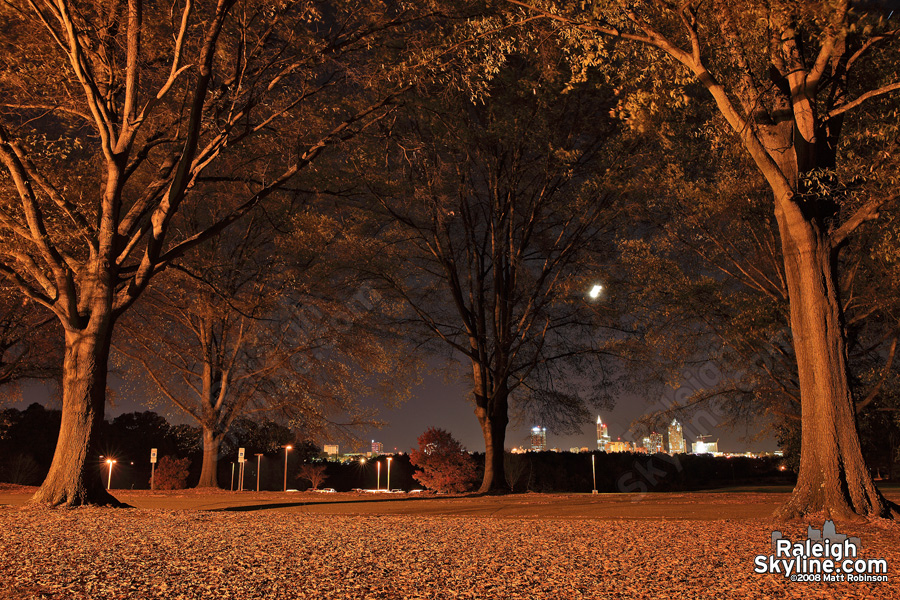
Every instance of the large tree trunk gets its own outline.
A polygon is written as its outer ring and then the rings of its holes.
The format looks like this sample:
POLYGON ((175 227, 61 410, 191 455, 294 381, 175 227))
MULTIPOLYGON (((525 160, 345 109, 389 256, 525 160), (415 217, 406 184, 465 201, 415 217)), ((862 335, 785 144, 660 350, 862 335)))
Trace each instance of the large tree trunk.
POLYGON ((848 383, 847 356, 841 307, 835 283, 836 251, 826 233, 820 230, 813 218, 790 204, 795 200, 783 197, 776 199, 778 221, 784 254, 785 272, 790 298, 791 327, 800 383, 802 419, 801 458, 798 482, 788 502, 775 513, 778 518, 795 518, 809 513, 824 512, 826 518, 858 519, 868 516, 891 517, 891 504, 885 500, 876 487, 863 459, 856 424, 855 408, 848 383))
POLYGON ((110 349, 111 323, 91 325, 85 330, 67 331, 65 335, 65 353, 63 369, 63 390, 61 424, 58 440, 50 469, 41 487, 32 498, 30 502, 59 506, 74 506, 88 504, 122 506, 106 490, 101 474, 100 446, 98 438, 104 419, 108 360, 110 349))
POLYGON ((496 395, 491 403, 485 398, 476 394, 476 405, 475 412, 483 433, 485 444, 485 467, 483 479, 477 493, 508 493, 506 482, 504 466, 504 456, 505 434, 508 423, 508 399, 505 395, 496 395))
POLYGON ((201 474, 197 487, 200 488, 212 487, 219 488, 217 472, 219 452, 224 433, 215 431, 213 428, 203 423, 203 457, 201 474))

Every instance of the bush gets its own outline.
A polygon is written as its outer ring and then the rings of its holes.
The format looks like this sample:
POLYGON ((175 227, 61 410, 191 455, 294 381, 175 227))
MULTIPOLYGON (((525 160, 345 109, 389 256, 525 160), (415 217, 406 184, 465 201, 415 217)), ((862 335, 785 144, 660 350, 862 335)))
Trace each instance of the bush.
POLYGON ((475 461, 449 432, 436 428, 429 428, 418 438, 419 450, 414 450, 410 455, 411 464, 421 470, 412 476, 423 485, 438 492, 457 493, 468 491, 476 479, 477 469, 475 461))
POLYGON ((182 489, 186 488, 190 465, 190 461, 186 458, 180 459, 168 456, 164 456, 159 461, 155 470, 155 488, 161 490, 169 490, 182 489))

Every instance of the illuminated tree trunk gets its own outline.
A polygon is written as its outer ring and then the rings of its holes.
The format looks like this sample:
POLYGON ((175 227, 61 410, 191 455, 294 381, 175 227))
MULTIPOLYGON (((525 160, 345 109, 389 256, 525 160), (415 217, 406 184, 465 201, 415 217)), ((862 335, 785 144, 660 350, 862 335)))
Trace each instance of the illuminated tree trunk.
POLYGON ((199 488, 212 487, 216 488, 219 487, 218 478, 218 462, 221 443, 225 433, 216 431, 211 427, 205 424, 202 426, 203 432, 203 454, 201 475, 197 487, 199 488))
POLYGON ((41 487, 30 502, 57 506, 75 506, 85 504, 122 505, 107 492, 101 473, 99 435, 104 419, 108 359, 110 350, 111 322, 94 318, 86 329, 66 332, 63 371, 63 390, 61 424, 58 440, 50 469, 41 487))
POLYGON ((802 416, 801 457, 798 481, 789 501, 775 515, 783 518, 792 518, 824 510, 826 518, 852 519, 867 516, 891 516, 891 506, 877 489, 863 459, 856 423, 855 408, 848 383, 847 356, 841 308, 835 283, 836 251, 829 238, 812 219, 801 219, 802 210, 780 210, 789 199, 781 199, 777 213, 783 248, 786 279, 790 296, 791 327, 800 383, 802 416))
POLYGON ((506 428, 509 422, 508 413, 508 394, 504 390, 499 390, 490 396, 475 391, 475 412, 482 430, 485 443, 485 466, 483 479, 477 493, 508 493, 506 482, 504 466, 504 449, 506 428))
POLYGON ((846 340, 836 277, 839 247, 848 234, 871 215, 863 211, 845 222, 846 231, 830 230, 836 215, 830 198, 806 193, 804 175, 820 170, 833 171, 837 158, 836 151, 843 116, 824 121, 817 119, 810 100, 816 92, 808 86, 803 65, 796 61, 795 40, 786 34, 785 53, 792 65, 784 79, 788 92, 781 99, 780 110, 793 118, 777 120, 754 129, 739 116, 724 89, 699 63, 693 67, 768 183, 774 195, 774 209, 782 244, 785 277, 789 296, 792 335, 798 370, 801 403, 801 459, 797 484, 788 502, 775 513, 778 518, 793 518, 822 511, 830 518, 896 517, 895 507, 879 493, 863 460, 856 422, 855 407, 849 385, 846 340))

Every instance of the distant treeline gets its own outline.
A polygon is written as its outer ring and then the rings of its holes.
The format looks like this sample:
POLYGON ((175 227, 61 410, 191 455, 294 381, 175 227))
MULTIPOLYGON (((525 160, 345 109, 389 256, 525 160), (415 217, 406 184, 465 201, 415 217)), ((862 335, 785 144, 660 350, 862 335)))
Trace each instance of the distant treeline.
MULTIPOLYGON (((683 491, 736 485, 793 484, 795 476, 791 471, 780 470, 783 460, 776 458, 721 458, 708 455, 654 455, 594 452, 593 456, 597 490, 602 493, 683 491)), ((98 471, 105 479, 108 475, 105 457, 115 458, 112 489, 149 489, 151 448, 157 448, 159 458, 170 456, 190 459, 191 465, 188 486, 197 485, 202 459, 201 430, 186 424, 170 425, 164 417, 151 411, 122 414, 106 422, 101 450, 95 458, 98 471)), ((227 490, 230 486, 232 469, 239 447, 244 447, 247 459, 243 488, 256 490, 258 453, 260 489, 281 490, 284 484, 284 445, 292 444, 288 465, 288 488, 306 489, 310 484, 296 476, 302 462, 322 459, 320 449, 309 441, 297 441, 289 428, 275 422, 238 419, 222 446, 219 481, 227 490)), ((60 421, 60 411, 33 404, 23 410, 7 409, 0 412, 0 481, 28 485, 39 485, 49 469, 56 443, 60 421)), ((506 456, 507 484, 513 491, 589 493, 593 488, 592 453, 540 452, 506 456)), ((324 486, 340 491, 388 486, 385 458, 370 457, 364 461, 328 462, 324 486), (377 462, 381 462, 379 483, 377 462)), ((421 487, 413 478, 414 470, 406 454, 394 456, 391 465, 390 488, 407 490, 421 487)), ((476 452, 475 456, 483 469, 484 455, 476 452)), ((235 466, 234 487, 238 481, 238 472, 235 466)))
MULTIPOLYGON (((106 480, 108 473, 105 461, 107 457, 115 459, 112 481, 113 489, 148 489, 151 471, 150 456, 152 448, 156 448, 159 460, 165 456, 190 459, 191 467, 187 485, 192 486, 198 481, 202 464, 202 436, 200 427, 183 424, 172 425, 162 416, 152 411, 125 413, 105 422, 100 449, 95 457, 97 468, 106 480)), ((22 410, 11 408, 0 411, 0 481, 25 485, 39 485, 48 472, 53 456, 60 426, 61 412, 35 403, 22 410)), ((256 484, 255 467, 258 453, 264 455, 259 463, 270 467, 261 469, 261 489, 283 489, 283 445, 292 444, 289 466, 295 466, 319 453, 312 443, 295 439, 295 435, 289 428, 272 421, 259 422, 247 419, 236 419, 221 446, 220 483, 229 486, 231 474, 231 461, 236 461, 239 447, 244 447, 248 461, 246 469, 253 468, 253 489, 256 484)), ((245 487, 250 488, 249 473, 245 470, 245 487)))

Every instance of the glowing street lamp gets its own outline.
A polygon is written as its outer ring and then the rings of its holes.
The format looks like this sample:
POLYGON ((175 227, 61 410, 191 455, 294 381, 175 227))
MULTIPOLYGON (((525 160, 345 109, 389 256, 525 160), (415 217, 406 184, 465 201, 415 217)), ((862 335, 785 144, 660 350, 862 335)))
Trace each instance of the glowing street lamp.
POLYGON ((288 452, 292 449, 292 445, 287 445, 283 448, 285 448, 285 453, 284 476, 284 493, 287 489, 286 485, 287 483, 287 478, 288 456, 288 452))
POLYGON ((257 461, 257 487, 256 491, 259 492, 260 490, 260 461, 263 454, 257 453, 256 455, 258 460, 257 461))
POLYGON ((111 478, 113 465, 117 462, 115 459, 107 459, 106 462, 108 466, 109 470, 108 477, 108 481, 107 490, 111 489, 111 478))
POLYGON ((360 464, 360 470, 362 474, 362 482, 363 488, 365 485, 365 466, 366 462, 367 462, 365 457, 361 457, 359 462, 360 464))
POLYGON ((392 457, 387 457, 387 483, 386 488, 389 493, 390 491, 390 469, 391 465, 392 457))
POLYGON ((593 494, 597 494, 598 492, 596 484, 596 480, 595 459, 595 455, 592 453, 591 457, 592 461, 593 488, 592 492, 593 494))
POLYGON ((377 470, 377 481, 376 490, 380 490, 380 467, 381 463, 380 462, 376 462, 377 470))

